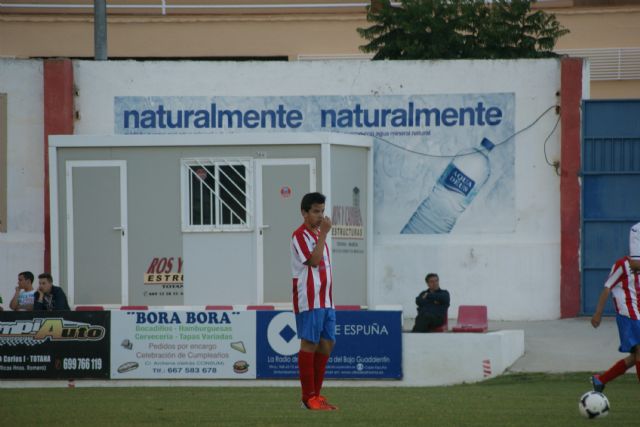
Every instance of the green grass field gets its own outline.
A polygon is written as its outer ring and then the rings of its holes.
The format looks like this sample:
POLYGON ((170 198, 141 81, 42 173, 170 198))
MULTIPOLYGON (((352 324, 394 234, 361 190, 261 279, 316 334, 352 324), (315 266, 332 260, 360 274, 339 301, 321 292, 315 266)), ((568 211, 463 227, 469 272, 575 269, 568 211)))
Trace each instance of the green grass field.
POLYGON ((32 389, 0 389, 1 418, 5 426, 46 426, 77 425, 93 427, 107 425, 237 425, 278 425, 369 426, 580 426, 585 425, 640 426, 640 387, 635 375, 625 375, 609 385, 605 392, 612 406, 609 417, 591 420, 580 417, 577 409, 579 396, 590 389, 587 372, 555 375, 539 374, 511 374, 480 383, 441 387, 418 388, 374 387, 368 388, 328 387, 322 392, 341 409, 334 412, 311 412, 299 408, 299 389, 295 387, 169 387, 32 389))

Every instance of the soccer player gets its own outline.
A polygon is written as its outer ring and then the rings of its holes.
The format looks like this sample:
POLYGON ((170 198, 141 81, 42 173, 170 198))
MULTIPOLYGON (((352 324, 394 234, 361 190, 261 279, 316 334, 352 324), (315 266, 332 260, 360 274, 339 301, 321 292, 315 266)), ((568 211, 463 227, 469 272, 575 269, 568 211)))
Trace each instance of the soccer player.
POLYGON ((635 365, 638 378, 640 381, 640 301, 638 293, 640 289, 640 223, 633 226, 630 231, 629 243, 630 249, 629 255, 616 261, 605 284, 594 313, 590 322, 595 329, 599 326, 603 309, 610 293, 613 295, 614 306, 616 310, 616 319, 620 340, 619 351, 630 355, 618 361, 608 370, 602 374, 593 375, 591 379, 595 391, 602 392, 608 382, 625 373, 627 369, 635 365))
POLYGON ((293 232, 291 243, 291 263, 293 282, 293 305, 296 318, 297 335, 301 342, 298 360, 303 406, 310 410, 337 410, 335 406, 328 403, 325 397, 320 394, 325 372, 325 367, 335 343, 335 310, 332 297, 332 273, 329 252, 326 239, 332 225, 330 218, 324 215, 326 197, 318 192, 304 195, 301 202, 301 211, 304 221, 302 225, 293 232))

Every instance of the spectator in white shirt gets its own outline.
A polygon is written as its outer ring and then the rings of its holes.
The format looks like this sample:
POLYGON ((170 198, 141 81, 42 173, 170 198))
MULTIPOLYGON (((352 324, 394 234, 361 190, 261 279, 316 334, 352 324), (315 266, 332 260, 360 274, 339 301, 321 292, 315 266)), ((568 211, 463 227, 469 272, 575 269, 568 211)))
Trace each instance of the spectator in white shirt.
POLYGON ((34 275, 29 271, 19 273, 18 278, 18 283, 15 289, 15 293, 10 303, 10 308, 15 311, 32 311, 35 299, 35 291, 33 288, 34 275))

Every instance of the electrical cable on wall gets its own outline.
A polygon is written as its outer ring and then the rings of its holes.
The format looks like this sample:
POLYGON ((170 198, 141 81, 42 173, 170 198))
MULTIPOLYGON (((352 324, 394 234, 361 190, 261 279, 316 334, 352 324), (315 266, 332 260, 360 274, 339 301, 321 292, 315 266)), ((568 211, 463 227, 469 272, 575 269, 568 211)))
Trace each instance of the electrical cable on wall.
MULTIPOLYGON (((475 154, 475 149, 465 152, 453 154, 434 154, 426 153, 410 149, 397 144, 386 139, 375 135, 370 135, 379 140, 398 149, 414 154, 426 157, 435 158, 450 158, 475 154)), ((515 137, 531 128, 539 121, 550 111, 558 109, 555 103, 546 109, 528 125, 499 142, 495 143, 495 147, 502 145, 515 137)), ((558 118, 553 128, 544 140, 543 149, 546 163, 555 168, 557 174, 558 172, 559 162, 551 163, 548 159, 546 151, 546 144, 555 131, 560 121, 560 116, 558 113, 558 118)))
POLYGON ((545 139, 543 146, 543 151, 546 163, 550 166, 554 167, 557 175, 560 176, 559 167, 561 162, 557 161, 551 163, 549 160, 547 155, 546 148, 547 143, 550 138, 554 133, 560 121, 561 116, 558 113, 558 117, 554 126, 551 131, 547 136, 545 139))

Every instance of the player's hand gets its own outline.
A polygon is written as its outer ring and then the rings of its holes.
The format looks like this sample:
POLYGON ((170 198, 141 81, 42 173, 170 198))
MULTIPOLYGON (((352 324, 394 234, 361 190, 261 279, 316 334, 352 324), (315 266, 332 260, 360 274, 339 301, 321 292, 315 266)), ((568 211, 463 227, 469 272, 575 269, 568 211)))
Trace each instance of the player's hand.
POLYGON ((600 325, 601 321, 601 316, 597 314, 594 314, 591 319, 591 323, 594 328, 596 328, 600 325))
POLYGON ((332 226, 332 224, 331 219, 327 216, 325 216, 322 221, 320 225, 320 233, 324 234, 325 235, 329 232, 332 226))

